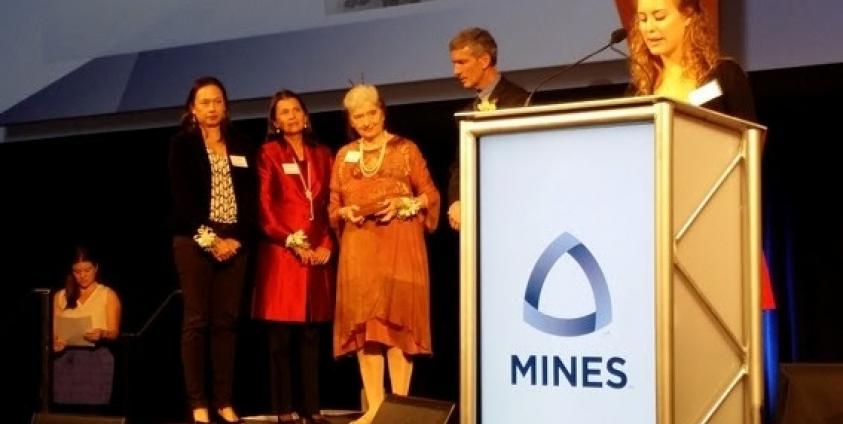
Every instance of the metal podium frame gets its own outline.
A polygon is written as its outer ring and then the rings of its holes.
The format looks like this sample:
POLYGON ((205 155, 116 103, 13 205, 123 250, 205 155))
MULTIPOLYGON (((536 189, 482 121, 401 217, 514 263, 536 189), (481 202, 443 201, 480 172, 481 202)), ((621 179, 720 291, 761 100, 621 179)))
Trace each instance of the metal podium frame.
POLYGON ((666 98, 650 96, 457 114, 460 120, 461 216, 460 245, 460 342, 460 424, 479 423, 478 368, 478 245, 477 160, 478 145, 486 135, 633 122, 653 122, 655 137, 654 204, 655 252, 655 321, 656 423, 760 423, 763 395, 761 337, 760 272, 761 239, 760 166, 766 127, 666 98))

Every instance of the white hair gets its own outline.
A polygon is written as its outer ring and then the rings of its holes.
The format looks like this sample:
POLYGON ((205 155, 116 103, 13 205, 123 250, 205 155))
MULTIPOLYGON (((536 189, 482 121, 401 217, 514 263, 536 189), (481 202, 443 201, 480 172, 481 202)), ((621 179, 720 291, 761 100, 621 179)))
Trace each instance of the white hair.
POLYGON ((373 104, 382 109, 383 109, 383 104, 380 99, 378 91, 374 85, 360 84, 351 88, 344 97, 343 104, 347 111, 360 107, 368 103, 373 104))

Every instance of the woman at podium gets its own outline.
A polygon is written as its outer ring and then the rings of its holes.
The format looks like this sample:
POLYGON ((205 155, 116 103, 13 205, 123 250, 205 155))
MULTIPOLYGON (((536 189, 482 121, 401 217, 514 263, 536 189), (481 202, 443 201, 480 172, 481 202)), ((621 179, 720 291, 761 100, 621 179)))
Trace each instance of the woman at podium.
POLYGON ((756 121, 755 110, 749 84, 745 73, 736 62, 720 55, 710 22, 699 0, 638 0, 636 14, 629 32, 631 90, 634 95, 659 95, 692 104, 751 121, 756 121))
MULTIPOLYGON (((710 21, 698 0, 637 0, 637 11, 629 32, 630 64, 631 81, 629 90, 636 95, 658 95, 674 99, 750 121, 757 121, 752 93, 745 73, 737 63, 720 55, 710 21)), ((775 309, 775 300, 765 259, 762 254, 762 310, 775 309)))
POLYGON ((385 108, 376 88, 370 85, 357 85, 345 95, 344 104, 349 124, 359 138, 340 148, 335 160, 330 186, 329 218, 340 239, 334 338, 334 356, 356 353, 369 409, 357 423, 370 423, 385 396, 383 378, 386 361, 393 392, 400 395, 408 394, 413 365, 412 356, 431 354, 428 263, 424 235, 436 229, 439 216, 440 199, 420 150, 412 141, 385 130, 385 108))

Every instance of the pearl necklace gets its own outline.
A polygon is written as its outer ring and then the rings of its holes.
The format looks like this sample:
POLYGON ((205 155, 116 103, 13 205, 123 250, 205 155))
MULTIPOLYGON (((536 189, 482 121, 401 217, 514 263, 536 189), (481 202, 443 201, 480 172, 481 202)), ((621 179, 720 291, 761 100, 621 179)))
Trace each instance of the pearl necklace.
POLYGON ((360 159, 358 163, 359 168, 362 174, 367 177, 371 177, 375 175, 379 170, 382 166, 385 155, 387 141, 389 136, 385 133, 384 134, 386 137, 381 144, 378 158, 373 167, 367 167, 364 162, 363 149, 362 140, 358 142, 360 154, 360 159))

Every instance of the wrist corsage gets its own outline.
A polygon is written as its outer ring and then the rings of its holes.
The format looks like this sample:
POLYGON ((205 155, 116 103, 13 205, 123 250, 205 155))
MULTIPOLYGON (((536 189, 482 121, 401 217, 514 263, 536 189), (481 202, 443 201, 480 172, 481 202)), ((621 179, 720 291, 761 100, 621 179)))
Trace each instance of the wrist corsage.
POLYGON ((196 234, 193 237, 194 241, 204 250, 210 250, 216 241, 218 237, 212 228, 205 225, 201 225, 198 229, 196 234))
POLYGON ((286 247, 293 249, 309 249, 310 245, 306 235, 302 229, 288 235, 285 242, 286 247))
POLYGON ((397 217, 404 219, 410 218, 418 214, 421 207, 421 203, 413 197, 402 197, 398 199, 397 206, 397 217))

